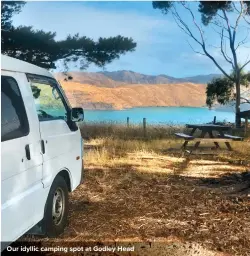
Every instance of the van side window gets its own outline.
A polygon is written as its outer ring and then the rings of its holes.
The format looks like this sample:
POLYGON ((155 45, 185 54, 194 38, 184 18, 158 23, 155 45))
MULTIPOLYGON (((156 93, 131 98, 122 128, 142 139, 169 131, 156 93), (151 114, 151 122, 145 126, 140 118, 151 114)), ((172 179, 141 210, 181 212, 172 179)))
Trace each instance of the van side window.
POLYGON ((26 112, 20 91, 17 83, 14 78, 5 76, 1 76, 1 134, 1 141, 4 141, 19 138, 28 135, 29 131, 29 125, 26 112))
POLYGON ((59 91, 57 82, 52 79, 35 75, 31 75, 27 74, 27 77, 30 83, 35 103, 39 121, 47 121, 61 119, 67 121, 68 119, 68 113, 67 108, 60 91, 59 91))

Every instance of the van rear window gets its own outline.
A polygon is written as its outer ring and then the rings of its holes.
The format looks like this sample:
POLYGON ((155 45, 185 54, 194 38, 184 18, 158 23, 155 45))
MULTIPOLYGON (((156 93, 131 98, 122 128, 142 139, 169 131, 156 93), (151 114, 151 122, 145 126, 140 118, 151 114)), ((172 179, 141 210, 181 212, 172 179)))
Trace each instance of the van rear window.
POLYGON ((20 91, 17 83, 15 79, 11 77, 5 76, 1 76, 1 141, 4 141, 19 138, 25 136, 29 133, 29 126, 26 112, 20 91))

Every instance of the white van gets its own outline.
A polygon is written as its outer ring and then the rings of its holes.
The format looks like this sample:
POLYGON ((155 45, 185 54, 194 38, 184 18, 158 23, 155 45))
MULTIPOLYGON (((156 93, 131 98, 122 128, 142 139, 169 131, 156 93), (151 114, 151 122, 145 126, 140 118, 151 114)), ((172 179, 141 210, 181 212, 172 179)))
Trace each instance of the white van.
POLYGON ((68 205, 68 193, 72 191, 82 182, 83 172, 83 143, 77 122, 83 120, 83 108, 71 108, 69 103, 61 87, 49 71, 28 63, 2 55, 1 60, 1 175, 1 243, 6 245, 16 240, 34 226, 38 226, 46 236, 53 237, 62 233, 67 223, 68 205))

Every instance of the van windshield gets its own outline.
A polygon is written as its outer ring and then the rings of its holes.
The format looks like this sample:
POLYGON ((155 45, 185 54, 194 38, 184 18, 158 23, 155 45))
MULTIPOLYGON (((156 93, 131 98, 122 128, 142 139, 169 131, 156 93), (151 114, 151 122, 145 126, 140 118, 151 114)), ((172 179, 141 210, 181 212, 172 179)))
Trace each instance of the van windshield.
POLYGON ((61 94, 55 82, 54 83, 50 81, 51 79, 46 80, 46 78, 38 79, 33 79, 29 77, 28 76, 30 83, 35 103, 38 116, 40 121, 45 121, 58 119, 62 119, 66 121, 67 121, 67 109, 64 102, 61 94))

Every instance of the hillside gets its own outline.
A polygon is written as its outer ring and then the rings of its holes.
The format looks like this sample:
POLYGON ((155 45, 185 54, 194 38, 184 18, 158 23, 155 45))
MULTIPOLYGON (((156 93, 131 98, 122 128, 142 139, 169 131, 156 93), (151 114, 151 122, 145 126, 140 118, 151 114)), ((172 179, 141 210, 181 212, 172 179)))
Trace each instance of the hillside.
POLYGON ((164 84, 175 83, 188 82, 184 79, 180 78, 175 78, 170 76, 164 75, 159 75, 155 76, 151 75, 146 75, 138 73, 132 71, 128 71, 122 70, 124 71, 106 72, 99 72, 99 74, 102 74, 109 78, 118 82, 124 82, 130 84, 164 84))
MULTIPOLYGON (((100 87, 108 87, 112 88, 120 85, 124 85, 126 83, 120 82, 118 84, 118 82, 111 79, 103 74, 99 73, 83 72, 68 72, 68 75, 73 77, 72 81, 84 84, 94 85, 100 87)), ((64 74, 60 73, 56 73, 55 76, 58 80, 63 80, 67 77, 64 74)))
POLYGON ((65 91, 68 98, 73 106, 81 106, 85 109, 120 109, 136 107, 157 106, 194 106, 199 107, 205 105, 205 85, 188 83, 174 84, 151 84, 150 86, 143 84, 139 85, 137 84, 120 86, 115 88, 103 87, 95 86, 72 81, 66 81, 62 80, 60 82, 65 91))
POLYGON ((161 84, 178 83, 189 82, 193 83, 204 84, 209 82, 214 78, 216 78, 222 76, 217 74, 201 75, 189 77, 177 78, 170 76, 162 74, 156 76, 150 75, 146 75, 138 73, 131 71, 121 70, 123 71, 105 72, 99 72, 99 73, 104 75, 107 77, 116 81, 128 83, 133 84, 161 84))
MULTIPOLYGON (((148 86, 156 84, 164 84, 185 83, 189 83, 205 84, 211 81, 213 77, 221 76, 217 74, 202 75, 190 77, 178 78, 161 74, 156 76, 137 73, 132 71, 128 71, 122 70, 123 71, 106 72, 108 71, 102 72, 68 72, 68 75, 72 76, 73 79, 71 81, 85 84, 94 85, 100 87, 107 87, 112 88, 122 86, 139 84, 148 85, 148 86)), ((67 77, 61 73, 55 73, 56 79, 63 80, 67 77)))
POLYGON ((208 75, 201 75, 190 77, 185 77, 184 79, 190 82, 195 83, 199 83, 206 84, 210 82, 213 78, 218 78, 223 76, 219 74, 210 74, 208 75))

